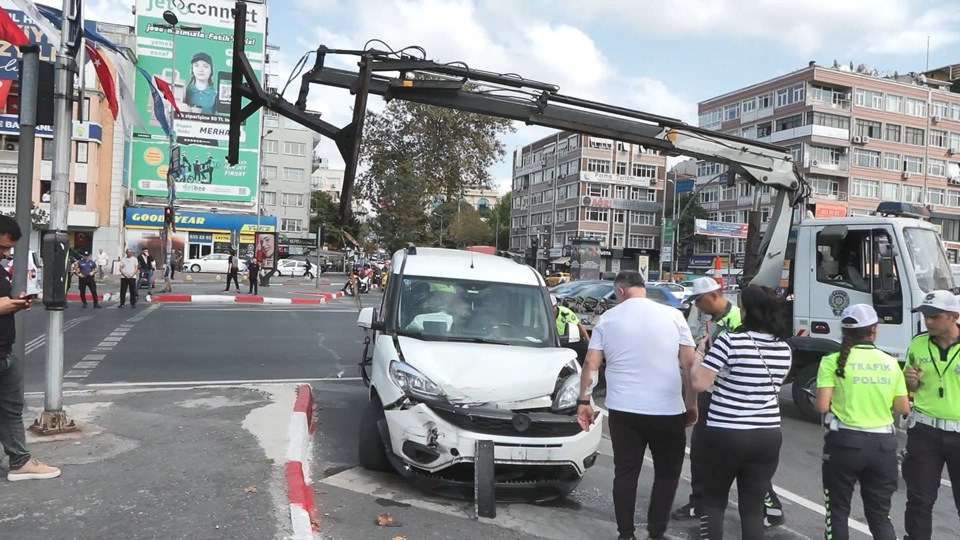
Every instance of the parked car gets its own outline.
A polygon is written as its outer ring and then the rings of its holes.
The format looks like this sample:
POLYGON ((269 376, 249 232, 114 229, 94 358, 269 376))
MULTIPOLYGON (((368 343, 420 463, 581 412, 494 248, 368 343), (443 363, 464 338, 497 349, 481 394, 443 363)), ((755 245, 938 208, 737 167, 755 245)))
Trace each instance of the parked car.
MULTIPOLYGON (((578 297, 585 299, 591 298, 609 303, 616 303, 613 282, 602 280, 589 280, 574 283, 582 284, 577 288, 571 288, 565 291, 553 292, 560 300, 578 297)), ((681 311, 688 318, 693 303, 688 300, 679 300, 670 289, 660 284, 648 283, 646 287, 646 297, 656 302, 673 307, 681 311)), ((592 329, 602 312, 589 311, 581 314, 581 320, 588 329, 592 329)))
POLYGON ((183 262, 183 267, 186 271, 196 273, 227 273, 229 265, 229 255, 221 253, 213 253, 198 259, 188 259, 183 262))
POLYGON ((652 281, 647 284, 650 285, 656 285, 664 287, 670 290, 671 293, 680 301, 686 300, 692 293, 692 289, 676 283, 664 281, 652 281))
POLYGON ((276 275, 283 276, 290 276, 299 277, 304 275, 306 270, 306 263, 304 260, 290 259, 281 259, 277 264, 276 275))
POLYGON ((549 275, 545 280, 547 286, 553 286, 569 282, 570 280, 570 274, 565 272, 556 272, 549 275))
POLYGON ((544 501, 564 496, 579 484, 586 470, 595 463, 602 430, 599 424, 586 433, 578 425, 576 415, 580 370, 575 351, 561 345, 579 341, 578 327, 569 323, 562 335, 557 332, 543 278, 526 266, 503 257, 455 250, 411 247, 394 254, 382 310, 370 306, 361 310, 357 323, 368 335, 361 363, 361 375, 369 389, 369 401, 359 427, 359 464, 370 470, 395 470, 421 485, 441 493, 469 498, 474 497, 475 475, 493 481, 497 499, 544 501), (477 466, 476 451, 480 441, 494 442, 493 470, 477 466))

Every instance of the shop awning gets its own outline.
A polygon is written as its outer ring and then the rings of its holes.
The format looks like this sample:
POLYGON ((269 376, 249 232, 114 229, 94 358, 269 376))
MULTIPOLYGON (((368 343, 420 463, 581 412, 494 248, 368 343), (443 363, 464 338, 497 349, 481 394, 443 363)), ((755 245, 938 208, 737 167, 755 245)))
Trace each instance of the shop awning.
POLYGON ((561 265, 568 264, 570 260, 570 257, 561 257, 551 261, 551 264, 561 265))

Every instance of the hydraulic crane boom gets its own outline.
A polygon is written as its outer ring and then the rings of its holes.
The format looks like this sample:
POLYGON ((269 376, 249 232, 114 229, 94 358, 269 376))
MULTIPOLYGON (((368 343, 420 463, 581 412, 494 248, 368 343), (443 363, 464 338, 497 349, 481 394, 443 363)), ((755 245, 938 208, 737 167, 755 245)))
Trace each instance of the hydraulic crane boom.
POLYGON ((785 148, 691 126, 680 120, 563 95, 557 86, 527 79, 511 74, 499 74, 470 68, 463 64, 442 64, 400 52, 375 50, 337 50, 322 46, 317 49, 314 66, 302 75, 300 91, 296 104, 291 104, 276 93, 268 94, 261 87, 243 51, 245 3, 236 4, 230 133, 228 162, 237 163, 241 123, 261 106, 334 139, 346 163, 340 206, 340 217, 344 223, 349 216, 368 94, 514 120, 560 130, 566 130, 636 144, 672 155, 682 155, 729 166, 728 174, 736 174, 752 184, 770 186, 777 190, 777 197, 766 232, 761 242, 757 268, 744 270, 754 283, 775 287, 780 281, 792 219, 792 207, 808 196, 809 187, 796 168, 790 151, 785 148), (318 114, 307 112, 306 105, 311 83, 346 89, 356 96, 353 122, 342 129, 321 120, 318 114), (324 66, 328 55, 348 55, 360 57, 356 72, 324 66), (241 97, 250 100, 241 106, 241 97))

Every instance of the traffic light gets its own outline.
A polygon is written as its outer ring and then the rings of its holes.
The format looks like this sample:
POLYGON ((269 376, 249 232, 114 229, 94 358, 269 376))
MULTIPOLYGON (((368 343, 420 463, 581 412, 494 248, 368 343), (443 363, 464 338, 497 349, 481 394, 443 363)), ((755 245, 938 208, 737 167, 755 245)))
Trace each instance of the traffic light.
POLYGON ((69 238, 65 232, 48 232, 42 237, 41 252, 45 270, 42 274, 43 296, 43 305, 49 308, 62 309, 67 305, 67 291, 69 268, 69 238))
POLYGON ((165 206, 164 209, 164 224, 171 226, 172 229, 175 224, 175 220, 174 209, 172 206, 165 206))
POLYGON ((736 186, 737 174, 733 171, 728 169, 726 173, 726 187, 730 188, 736 186))

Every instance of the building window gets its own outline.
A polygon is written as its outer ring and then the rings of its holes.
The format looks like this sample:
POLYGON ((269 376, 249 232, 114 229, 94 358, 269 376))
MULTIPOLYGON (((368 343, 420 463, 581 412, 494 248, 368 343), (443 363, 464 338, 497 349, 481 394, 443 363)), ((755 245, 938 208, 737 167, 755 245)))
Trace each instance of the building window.
POLYGON ((960 151, 960 133, 956 133, 950 132, 948 139, 948 148, 952 148, 955 152, 960 151))
POLYGON ((870 198, 875 199, 879 198, 879 182, 875 181, 854 178, 851 181, 851 196, 865 198, 870 198))
POLYGON ((629 236, 628 248, 637 249, 652 249, 654 246, 654 237, 649 235, 631 234, 629 236))
POLYGON ((610 186, 606 184, 589 183, 587 186, 587 195, 601 197, 609 197, 610 190, 610 186))
POLYGON ((877 151, 871 151, 859 148, 854 148, 854 165, 861 167, 880 169, 881 153, 877 151))
POLYGON ((623 210, 613 210, 613 219, 614 223, 621 223, 621 224, 626 222, 626 212, 623 210))
POLYGON ((931 130, 930 135, 930 146, 942 148, 946 148, 947 141, 948 137, 948 133, 946 131, 938 130, 931 130))
POLYGON ((282 205, 292 207, 303 207, 305 198, 303 194, 283 193, 282 196, 282 205))
POLYGON ((715 203, 719 201, 719 191, 715 188, 705 188, 700 193, 700 204, 711 203, 715 203))
POLYGON ((811 177, 809 180, 813 195, 816 197, 836 198, 839 193, 839 182, 837 181, 819 177, 811 177))
POLYGON ((951 207, 960 208, 960 191, 952 190, 947 190, 946 197, 946 204, 951 207))
POLYGON ((896 171, 902 171, 902 155, 898 153, 883 153, 883 167, 885 170, 896 171))
POLYGON ((929 188, 927 196, 927 203, 933 205, 944 205, 945 199, 945 193, 944 189, 936 188, 929 188))
POLYGON ((556 211, 556 218, 555 220, 557 224, 563 223, 565 222, 566 210, 560 210, 556 211))
POLYGON ((844 149, 832 147, 811 146, 806 147, 808 156, 811 160, 811 167, 812 165, 812 161, 817 161, 819 166, 830 165, 839 165, 844 156, 844 149))
POLYGON ((819 112, 808 113, 808 115, 812 115, 812 124, 828 127, 850 130, 850 121, 849 117, 819 112))
POLYGON ((90 121, 90 117, 91 101, 89 97, 83 97, 83 106, 82 117, 83 121, 90 121))
POLYGON ((855 103, 857 106, 875 109, 879 110, 883 110, 884 106, 884 94, 880 92, 857 88, 855 95, 855 103))
POLYGON ((943 101, 935 100, 931 104, 931 116, 939 116, 942 118, 949 118, 949 103, 943 101))
POLYGON ((265 127, 272 127, 274 128, 279 127, 279 116, 276 112, 270 111, 266 111, 264 114, 264 121, 265 127))
POLYGON ((647 225, 649 226, 656 225, 657 215, 654 213, 646 212, 632 211, 630 215, 630 225, 647 225))
POLYGON ((900 125, 892 124, 887 124, 885 132, 885 140, 893 142, 901 142, 901 133, 902 129, 900 125))
POLYGON ((856 122, 856 135, 861 136, 867 136, 873 138, 880 138, 882 126, 881 122, 862 120, 857 119, 856 122))
POLYGON ((771 136, 771 123, 766 122, 757 125, 757 138, 759 139, 771 136))
POLYGON ((76 163, 88 163, 88 142, 76 142, 76 163))
POLYGON ((613 233, 612 238, 612 243, 611 247, 616 248, 622 248, 624 243, 624 233, 613 233))
POLYGON ((87 195, 87 184, 80 182, 74 182, 74 191, 73 204, 82 206, 86 205, 87 195))
POLYGON ((798 114, 776 120, 776 132, 797 128, 803 125, 804 118, 802 114, 798 114))
POLYGON ((717 126, 722 122, 722 111, 719 107, 699 115, 699 123, 700 127, 708 128, 717 126))
POLYGON ((622 185, 614 185, 614 198, 619 199, 628 199, 628 186, 622 185))
POLYGON ((741 137, 749 139, 756 139, 757 129, 756 131, 756 126, 748 126, 741 129, 741 137))
POLYGON ((928 159, 928 172, 930 175, 943 177, 946 176, 946 163, 944 160, 936 159, 928 159))
POLYGON ((616 174, 621 175, 626 175, 627 171, 627 163, 618 161, 616 164, 616 174))
POLYGON ((920 128, 906 127, 905 132, 904 142, 911 145, 924 146, 924 130, 920 128))
POLYGON ((265 139, 263 142, 263 152, 266 153, 274 154, 278 153, 278 140, 273 140, 265 139))
POLYGON ((913 116, 922 117, 926 116, 926 101, 911 98, 907 98, 905 102, 905 108, 904 112, 908 115, 913 116))
POLYGON ((607 173, 611 173, 611 164, 610 160, 597 159, 591 158, 587 158, 587 170, 590 172, 607 173))
POLYGON ((607 222, 609 217, 609 211, 606 209, 600 209, 596 208, 588 207, 585 213, 585 221, 602 222, 607 222))
POLYGON ((889 112, 899 113, 903 113, 904 100, 902 96, 888 94, 886 97, 885 110, 889 112))
POLYGON ((263 177, 268 180, 272 180, 277 178, 278 169, 276 166, 262 165, 262 171, 263 177))
POLYGON ((281 231, 288 232, 301 232, 304 230, 302 225, 303 221, 299 219, 292 219, 282 218, 281 221, 281 231))
POLYGON ((754 97, 743 100, 741 107, 743 113, 751 112, 757 109, 757 97, 754 97))
POLYGON ((632 169, 633 176, 645 178, 653 179, 657 178, 657 174, 658 168, 654 165, 642 164, 638 164, 634 163, 632 169))
POLYGON ((605 150, 612 150, 612 141, 604 139, 595 138, 591 137, 589 141, 589 147, 591 148, 605 150))
MULTIPOLYGON (((917 156, 905 156, 904 163, 904 170, 907 172, 919 174, 923 174, 923 168, 924 158, 917 156)), ((913 202, 919 202, 918 200, 913 202)))
POLYGON ((738 119, 740 116, 740 102, 735 103, 724 106, 724 121, 730 121, 738 119))
POLYGON ((41 160, 52 161, 54 152, 53 141, 54 140, 45 138, 41 140, 41 160))
POLYGON ((276 198, 277 192, 268 192, 264 191, 263 194, 264 205, 276 205, 276 198))
POLYGON ((297 168, 292 168, 284 167, 283 170, 284 180, 289 181, 296 182, 300 182, 304 181, 304 170, 297 168))
POLYGON ((783 107, 804 100, 805 84, 801 83, 786 88, 780 89, 776 91, 776 107, 783 107))
POLYGON ((907 202, 920 203, 922 200, 922 188, 918 186, 903 185, 903 193, 904 201, 907 202))
POLYGON ((288 118, 284 118, 284 129, 304 131, 306 128, 293 120, 288 118))
POLYGON ((580 135, 572 135, 567 139, 569 148, 571 151, 580 147, 580 135))
POLYGON ((883 200, 890 201, 895 201, 900 199, 900 184, 894 183, 885 182, 883 185, 883 200))

